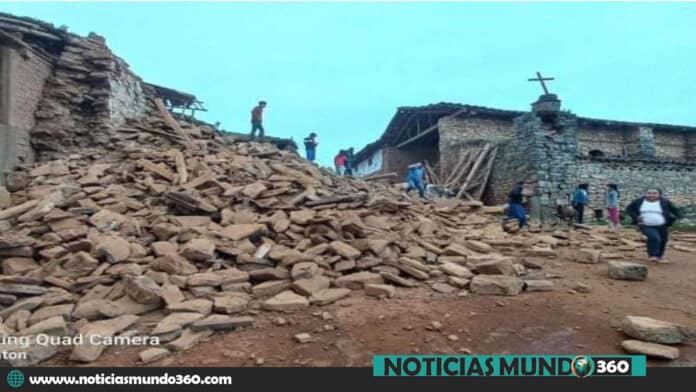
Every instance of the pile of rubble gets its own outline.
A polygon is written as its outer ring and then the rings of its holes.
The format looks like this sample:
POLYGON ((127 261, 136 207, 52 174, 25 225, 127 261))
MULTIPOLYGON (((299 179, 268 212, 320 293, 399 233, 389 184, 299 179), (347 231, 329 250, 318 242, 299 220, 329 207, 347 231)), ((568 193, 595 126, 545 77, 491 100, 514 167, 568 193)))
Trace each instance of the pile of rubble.
MULTIPOLYGON (((444 294, 516 295, 523 291, 553 290, 553 283, 536 271, 542 267, 527 258, 556 256, 558 246, 578 247, 578 262, 597 263, 602 259, 622 258, 620 254, 600 253, 598 245, 615 245, 617 251, 640 248, 642 244, 616 235, 598 235, 591 230, 514 235, 504 232, 499 219, 504 207, 484 207, 479 203, 452 199, 431 203, 415 201, 390 186, 332 175, 290 153, 267 144, 232 142, 213 137, 210 130, 176 122, 166 116, 139 123, 138 127, 150 126, 147 132, 133 132, 133 139, 122 139, 118 150, 85 149, 80 153, 18 170, 7 177, 9 194, 0 196, 0 255, 3 273, 0 277, 0 334, 35 339, 38 335, 82 336, 69 358, 87 362, 98 358, 106 346, 92 343, 89 336, 114 337, 142 333, 158 339, 160 346, 140 353, 144 361, 187 348, 212 331, 250 326, 255 310, 288 311, 329 304, 359 290, 376 297, 393 297, 396 286, 426 286, 444 294)), ((27 352, 27 358, 9 361, 15 366, 37 363, 55 354, 59 346, 30 344, 7 347, 3 349, 27 352)), ((618 279, 645 278, 631 266, 616 265, 618 279)))

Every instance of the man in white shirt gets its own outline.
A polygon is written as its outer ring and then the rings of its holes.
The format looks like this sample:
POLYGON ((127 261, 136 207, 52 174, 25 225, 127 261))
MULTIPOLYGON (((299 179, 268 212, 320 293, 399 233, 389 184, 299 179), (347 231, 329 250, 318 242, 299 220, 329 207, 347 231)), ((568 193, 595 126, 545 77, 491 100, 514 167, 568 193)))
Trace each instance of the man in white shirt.
POLYGON ((668 263, 664 256, 669 234, 669 228, 674 222, 682 217, 681 213, 677 207, 667 199, 663 197, 660 190, 656 188, 651 188, 646 191, 645 196, 637 199, 630 203, 626 210, 627 214, 631 216, 641 231, 647 238, 647 249, 650 260, 660 263, 668 263))

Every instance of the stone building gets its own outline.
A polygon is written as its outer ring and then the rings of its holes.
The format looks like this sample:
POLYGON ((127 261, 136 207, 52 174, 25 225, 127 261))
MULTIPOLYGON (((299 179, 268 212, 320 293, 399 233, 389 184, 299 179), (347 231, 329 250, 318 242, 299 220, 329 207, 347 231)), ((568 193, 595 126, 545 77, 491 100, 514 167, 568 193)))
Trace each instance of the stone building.
POLYGON ((560 109, 560 102, 555 95, 548 94, 533 103, 530 112, 495 109, 477 106, 445 103, 416 107, 400 107, 377 142, 369 144, 356 154, 357 173, 361 176, 398 172, 397 181, 403 181, 407 165, 417 161, 426 160, 441 173, 450 173, 461 155, 469 149, 479 149, 486 143, 497 146, 497 152, 482 200, 487 204, 503 204, 514 183, 521 180, 530 181, 533 194, 530 201, 532 216, 544 219, 555 217, 556 206, 567 203, 576 184, 586 183, 590 185, 591 209, 601 210, 604 206, 604 184, 611 182, 619 184, 624 205, 632 198, 639 195, 649 186, 658 186, 674 201, 683 206, 696 205, 696 127, 597 119, 578 116, 560 109))

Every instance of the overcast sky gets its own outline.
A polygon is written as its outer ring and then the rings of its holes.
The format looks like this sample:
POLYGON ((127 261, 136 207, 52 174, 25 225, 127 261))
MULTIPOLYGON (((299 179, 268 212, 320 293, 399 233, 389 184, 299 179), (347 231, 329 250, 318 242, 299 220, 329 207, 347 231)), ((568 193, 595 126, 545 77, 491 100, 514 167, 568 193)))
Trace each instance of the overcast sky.
POLYGON ((265 123, 268 134, 302 140, 311 130, 319 134, 318 160, 330 166, 337 149, 352 146, 357 150, 380 136, 398 106, 421 105, 444 101, 526 111, 542 90, 538 84, 526 81, 538 70, 555 78, 549 89, 561 97, 564 108, 582 116, 612 119, 696 125, 696 4, 508 3, 296 3, 86 3, 2 3, 1 11, 42 19, 84 36, 93 30, 145 80, 195 94, 210 111, 201 117, 210 122, 220 121, 225 130, 248 132, 250 108, 260 99, 268 100, 265 123))

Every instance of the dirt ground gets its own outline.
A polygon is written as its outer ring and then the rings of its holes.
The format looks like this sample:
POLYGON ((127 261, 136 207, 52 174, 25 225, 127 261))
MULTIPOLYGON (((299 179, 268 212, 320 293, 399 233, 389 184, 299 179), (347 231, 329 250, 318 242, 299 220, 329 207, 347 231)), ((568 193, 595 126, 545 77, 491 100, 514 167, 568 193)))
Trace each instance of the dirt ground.
MULTIPOLYGON (((668 254, 672 264, 649 266, 648 280, 641 282, 616 281, 608 278, 606 263, 591 265, 568 261, 570 254, 565 254, 556 259, 532 259, 544 266, 541 274, 557 275, 554 291, 526 293, 511 297, 440 294, 425 288, 397 288, 397 299, 379 299, 365 296, 362 291, 354 291, 351 296, 328 306, 313 306, 306 310, 292 313, 258 312, 254 327, 230 332, 213 334, 186 352, 173 354, 147 366, 283 366, 371 366, 372 354, 623 354, 620 343, 625 337, 617 328, 621 319, 627 315, 643 315, 696 327, 696 255, 669 249, 668 254), (296 343, 292 336, 302 332, 310 333, 314 341, 304 344, 296 343), (590 285, 591 291, 585 295, 571 289, 578 281, 590 285), (434 320, 443 324, 440 332, 425 329, 434 320), (288 323, 280 327, 273 322, 280 316, 288 323)), ((88 366, 136 366, 142 347, 107 348, 103 355, 88 366)), ((696 366, 696 344, 680 345, 680 359, 673 361, 649 361, 649 366, 696 366)), ((68 352, 62 352, 43 366, 83 366, 67 360, 68 352)), ((648 265, 643 252, 635 251, 635 260, 648 265)))

